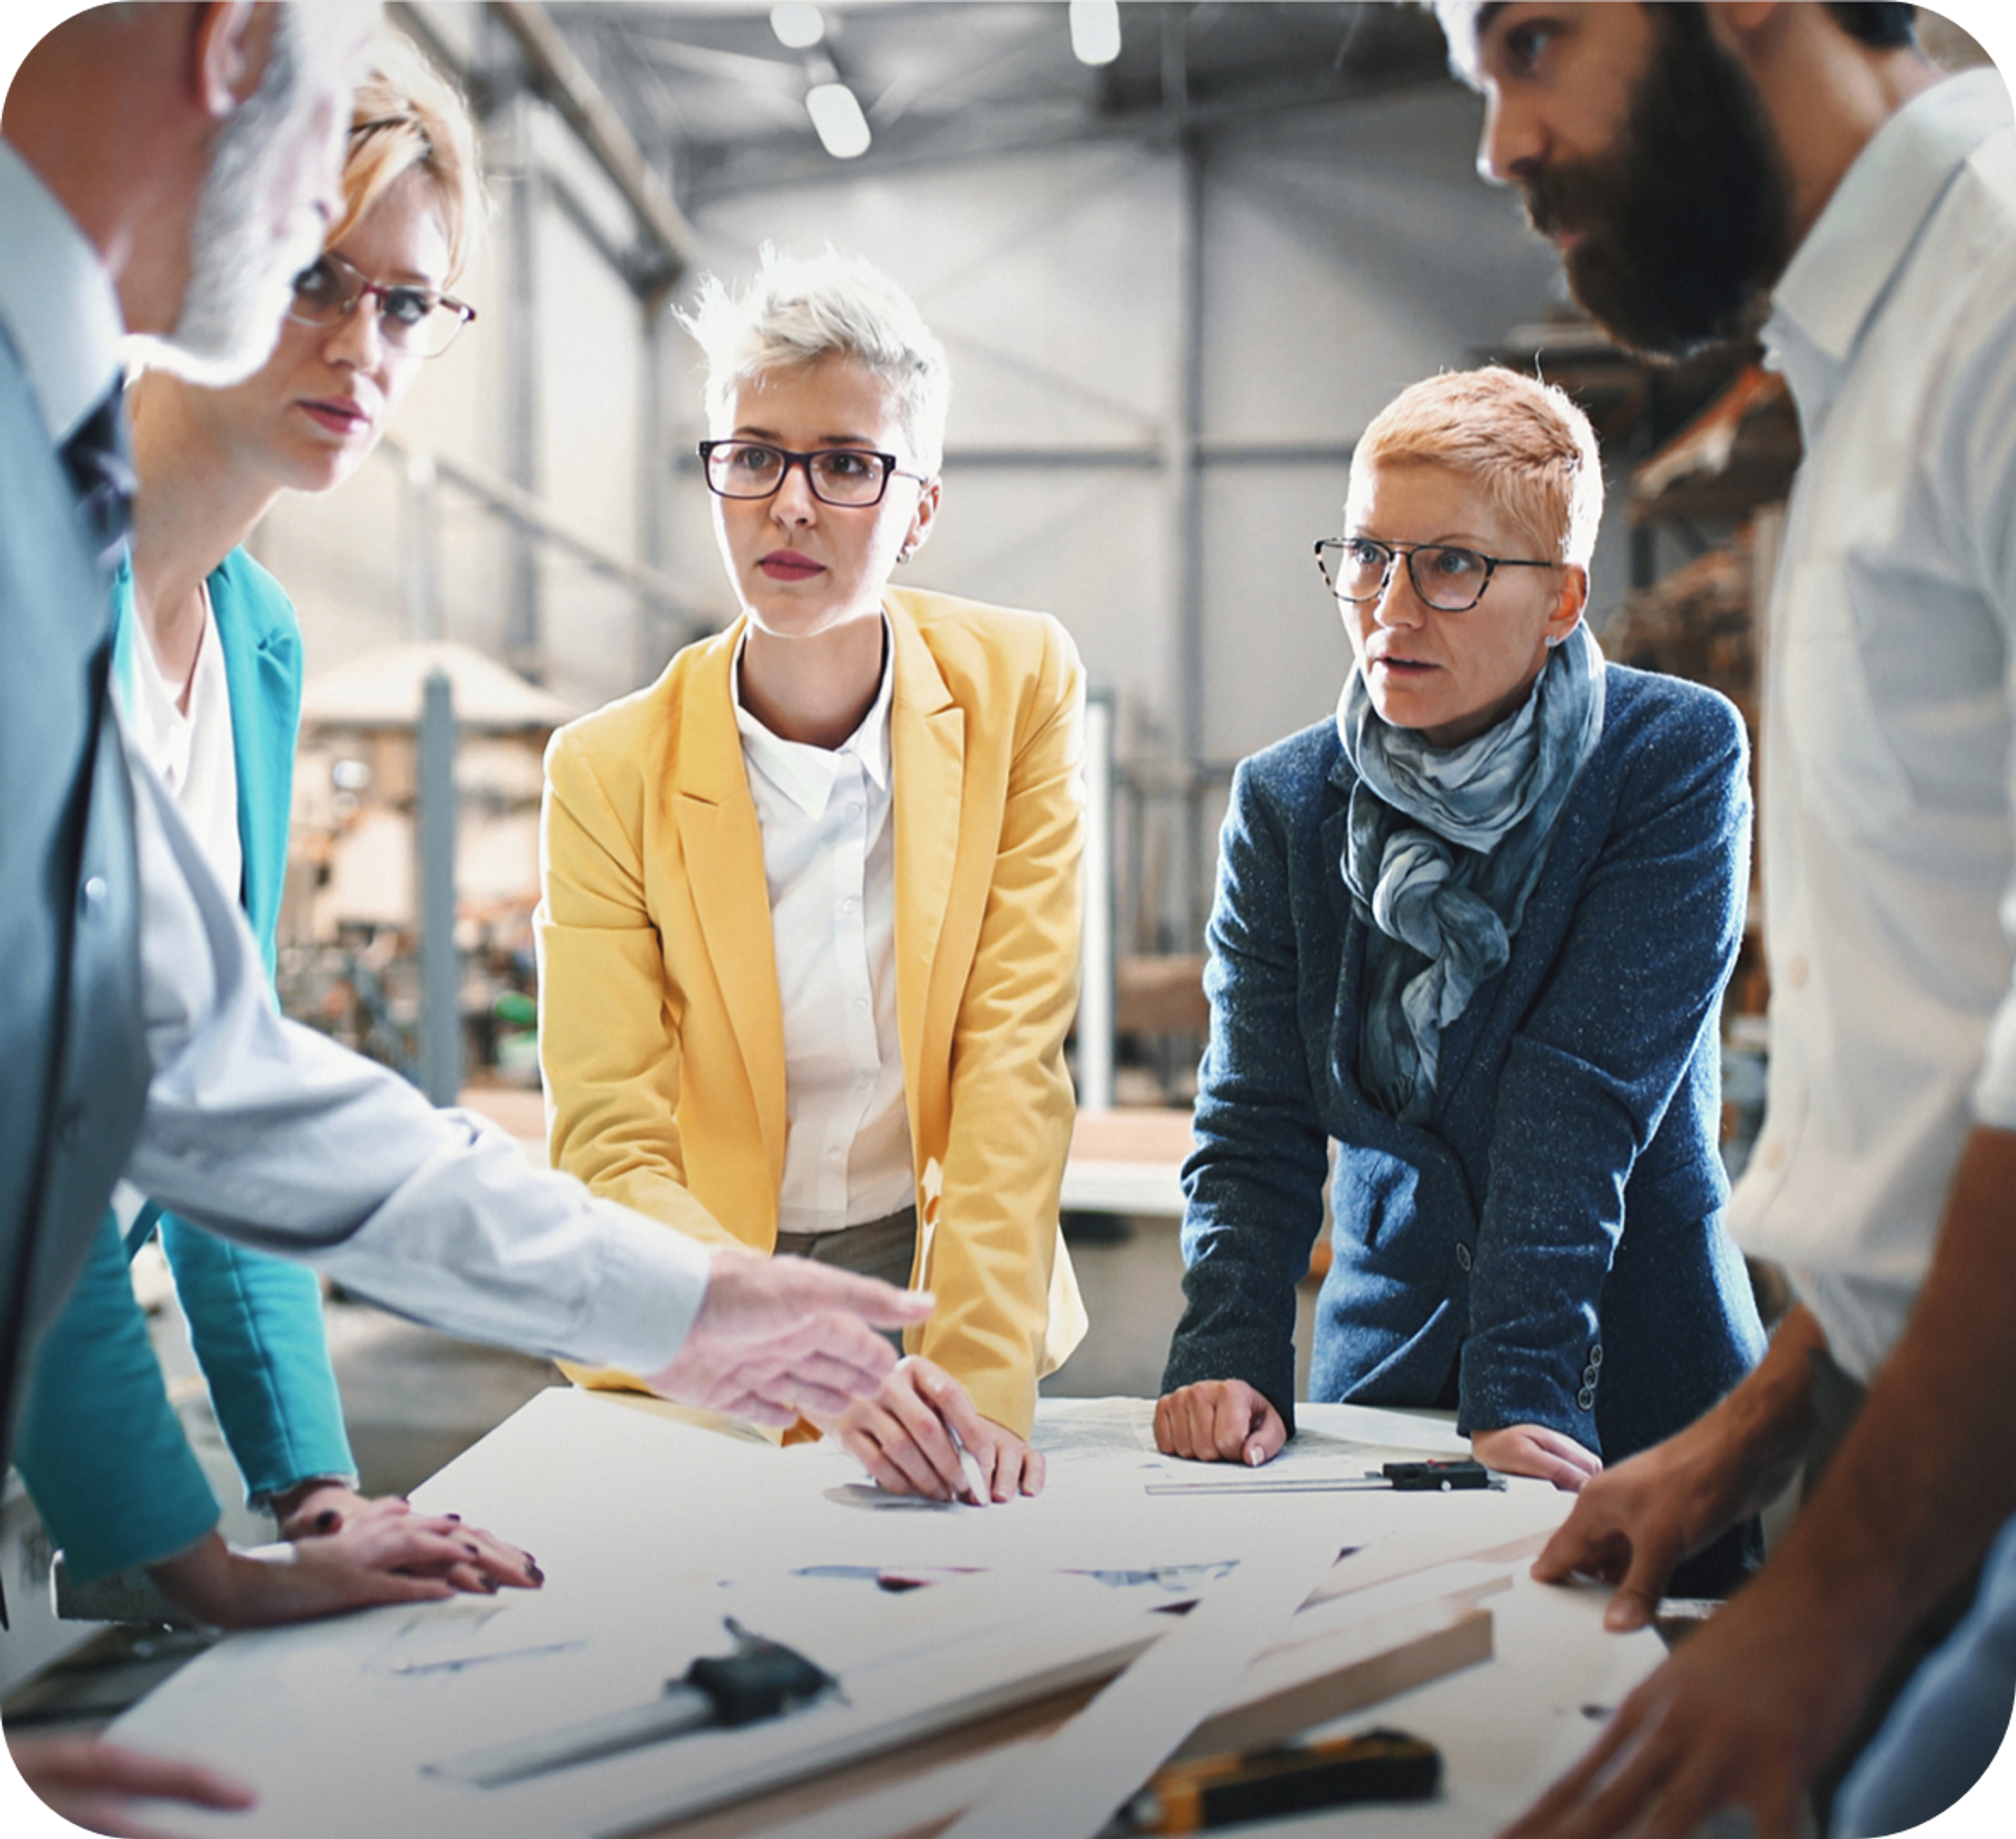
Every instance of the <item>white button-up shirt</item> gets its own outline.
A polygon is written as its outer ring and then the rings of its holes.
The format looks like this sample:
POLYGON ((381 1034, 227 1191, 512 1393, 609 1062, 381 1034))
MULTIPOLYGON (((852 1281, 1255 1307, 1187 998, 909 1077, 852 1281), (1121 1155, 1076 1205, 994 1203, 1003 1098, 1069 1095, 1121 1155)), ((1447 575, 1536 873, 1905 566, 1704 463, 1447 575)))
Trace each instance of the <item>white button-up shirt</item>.
POLYGON ((117 684, 122 716, 134 745, 162 781, 189 823, 219 885, 229 890, 240 886, 243 871, 232 712, 225 671, 207 582, 199 583, 202 626, 185 709, 179 706, 183 686, 171 681, 162 669, 145 629, 135 630, 131 649, 131 681, 117 684))
POLYGON ((898 1029, 890 711, 893 685, 892 647, 885 633, 884 670, 877 698, 855 733, 835 750, 789 741, 773 734, 742 705, 740 648, 733 665, 733 689, 744 765, 761 830, 783 1024, 787 1132, 779 1210, 779 1230, 797 1233, 826 1232, 880 1219, 914 1202, 915 1177, 898 1029))
POLYGON ((1731 1227, 1744 1249, 1784 1264, 1844 1366, 1865 1379, 1886 1358, 1917 1295, 1963 1141, 1975 1123, 2016 1130, 2016 999, 2011 994, 2016 889, 2011 711, 2016 692, 2016 132, 2002 79, 1990 70, 1945 81, 1888 121, 1847 174, 1781 280, 1765 341, 1796 402, 1808 452, 1792 496, 1766 634, 1761 850, 1773 1010, 1768 1112, 1757 1152, 1732 1204, 1731 1227))

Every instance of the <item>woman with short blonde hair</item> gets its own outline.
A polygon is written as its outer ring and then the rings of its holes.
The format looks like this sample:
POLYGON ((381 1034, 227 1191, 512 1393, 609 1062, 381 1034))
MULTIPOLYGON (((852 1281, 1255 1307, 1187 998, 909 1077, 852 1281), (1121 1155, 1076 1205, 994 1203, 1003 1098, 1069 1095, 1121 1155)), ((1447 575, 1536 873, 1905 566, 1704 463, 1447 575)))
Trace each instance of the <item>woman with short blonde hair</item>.
MULTIPOLYGON (((1433 377, 1401 393, 1354 450, 1343 534, 1316 546, 1355 660, 1334 717, 1241 763, 1223 830, 1207 976, 1212 1018, 1185 1183, 1186 1312, 1174 1337, 1155 1422, 1161 1448, 1198 1460, 1267 1461, 1294 1428, 1294 1298, 1331 1189, 1334 1258, 1318 1300, 1311 1396, 1375 1404, 1453 1407, 1479 1460, 1572 1489, 1600 1466, 1688 1424, 1744 1376, 1763 1346, 1744 1266, 1721 1221, 1727 1189, 1719 1154, 1719 1001, 1739 947, 1748 876, 1748 763, 1741 718, 1712 691, 1605 663, 1582 618, 1603 488, 1593 431, 1563 393, 1506 370, 1433 377)), ((1737 1541, 1704 1555, 1695 1581, 1726 1586, 1742 1555, 1737 1541)))

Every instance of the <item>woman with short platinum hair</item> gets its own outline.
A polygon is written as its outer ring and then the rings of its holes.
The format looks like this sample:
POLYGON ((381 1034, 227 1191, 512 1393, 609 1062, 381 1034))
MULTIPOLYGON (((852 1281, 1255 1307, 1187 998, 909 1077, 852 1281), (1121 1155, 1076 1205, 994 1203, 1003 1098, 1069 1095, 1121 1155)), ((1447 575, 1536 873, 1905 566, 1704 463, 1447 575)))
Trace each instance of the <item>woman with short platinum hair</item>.
POLYGON ((942 348, 902 290, 863 261, 834 254, 797 261, 768 250, 746 290, 708 282, 686 323, 707 354, 709 438, 699 446, 719 546, 741 612, 726 632, 682 650, 655 684, 560 731, 548 753, 541 949, 541 1039, 553 1160, 596 1190, 702 1239, 800 1253, 932 1290, 938 1304, 880 1396, 826 1423, 885 1488, 945 1499, 1006 1500, 1041 1487, 1042 1459, 1028 1445, 1037 1381, 1077 1343, 1085 1321, 1058 1228, 1058 1199, 1074 1109, 1063 1048, 1077 996, 1083 681, 1075 648, 1055 620, 889 584, 928 538, 938 514, 949 374, 942 348))

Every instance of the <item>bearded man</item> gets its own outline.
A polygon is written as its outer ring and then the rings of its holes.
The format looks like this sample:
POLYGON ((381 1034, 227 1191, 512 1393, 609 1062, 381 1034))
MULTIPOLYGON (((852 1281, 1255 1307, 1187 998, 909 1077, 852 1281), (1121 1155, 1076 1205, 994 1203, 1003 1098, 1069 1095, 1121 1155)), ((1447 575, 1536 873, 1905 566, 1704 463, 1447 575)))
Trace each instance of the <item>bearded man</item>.
MULTIPOLYGON (((1690 1430, 1592 1480, 1535 1568, 1544 1579, 1589 1573, 1617 1584, 1608 1625, 1642 1626, 1679 1558, 1780 1491, 1803 1461, 1818 1478, 1791 1535, 1747 1588, 1629 1698, 1593 1751, 1514 1830, 1518 1834, 1686 1834, 1722 1805, 1745 1807, 1767 1837, 1796 1832, 1809 1784, 1829 1782, 1885 1698, 1885 1664, 1942 1632, 1939 1610, 2016 1506, 2016 1016, 2008 897, 2016 878, 2010 754, 2016 669, 2016 151, 2008 93, 1992 70, 1947 79, 1917 48, 1908 5, 1457 5, 1445 2, 1453 60, 1486 98, 1480 169, 1520 189, 1582 301, 1622 342, 1661 355, 1755 330, 1788 381, 1806 441, 1768 618, 1760 845, 1773 998, 1766 1126, 1730 1217, 1739 1243, 1787 1267, 1798 1300, 1752 1377, 1690 1430)), ((1888 1832, 1936 1813, 1978 1776, 2009 1718, 2016 1545, 2004 1542, 1960 1646, 1942 1655, 1944 1712, 1908 1723, 1841 1798, 1838 1830, 1888 1832)))

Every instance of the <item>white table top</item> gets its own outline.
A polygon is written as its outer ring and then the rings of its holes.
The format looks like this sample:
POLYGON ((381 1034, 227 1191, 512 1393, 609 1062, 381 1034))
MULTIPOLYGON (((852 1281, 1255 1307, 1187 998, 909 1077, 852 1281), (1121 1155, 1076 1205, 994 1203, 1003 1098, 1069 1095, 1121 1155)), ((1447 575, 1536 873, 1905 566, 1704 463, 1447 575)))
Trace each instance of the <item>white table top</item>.
MULTIPOLYGON (((420 1765, 648 1699, 696 1653, 722 1651, 721 1610, 761 1602, 768 1632, 807 1648, 844 1641, 823 1624, 806 1636, 806 1603, 916 1603, 934 1591, 890 1598, 806 1567, 978 1567, 998 1574, 1209 1563, 1265 1549, 1269 1531, 1316 1516, 1356 1552, 1332 1574, 1368 1581, 1442 1562, 1487 1557, 1503 1567, 1510 1586, 1494 1596, 1496 1657, 1357 1715, 1339 1729, 1395 1724, 1436 1743, 1445 1758, 1445 1791, 1435 1803, 1321 1815, 1253 1831, 1486 1834, 1582 1750, 1597 1729, 1586 1708, 1611 1707, 1661 1657, 1656 1636, 1604 1635, 1600 1592, 1542 1588, 1526 1578, 1525 1557, 1565 1512, 1566 1498, 1535 1482, 1489 1494, 1146 1495, 1147 1482, 1230 1475, 1154 1454, 1147 1401, 1044 1401, 1038 1427, 1052 1477, 1042 1498, 989 1509, 880 1506, 844 1453, 825 1446, 778 1451, 758 1438, 722 1435, 652 1401, 558 1389, 542 1394, 419 1491, 416 1503, 487 1525, 535 1552, 549 1579, 545 1591, 376 1611, 316 1625, 229 1637, 121 1719, 113 1735, 139 1747, 200 1755, 261 1789, 259 1810, 230 1819, 162 1810, 168 1831, 311 1839, 325 1833, 448 1839, 596 1829, 637 1800, 668 1758, 689 1772, 743 1733, 685 1738, 627 1764, 600 1764, 549 1780, 517 1805, 420 1773, 420 1765)), ((1302 1433, 1277 1465, 1281 1477, 1373 1466, 1388 1452, 1454 1453, 1463 1447, 1444 1424, 1398 1414, 1320 1404, 1299 1410, 1302 1433)), ((794 1839, 841 1839, 858 1830, 829 1808, 794 1839)))

